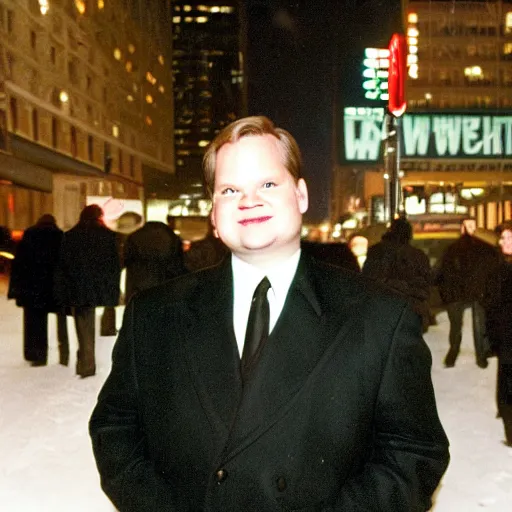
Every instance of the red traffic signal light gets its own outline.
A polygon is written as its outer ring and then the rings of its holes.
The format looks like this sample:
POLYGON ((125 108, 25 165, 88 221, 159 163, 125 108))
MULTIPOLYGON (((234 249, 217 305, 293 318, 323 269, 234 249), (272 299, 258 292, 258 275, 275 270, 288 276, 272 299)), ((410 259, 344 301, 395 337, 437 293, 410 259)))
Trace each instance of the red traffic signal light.
POLYGON ((396 117, 402 116, 406 109, 405 85, 406 77, 406 62, 407 56, 406 39, 403 34, 395 33, 392 37, 389 46, 389 74, 388 81, 389 93, 388 108, 391 114, 396 117))

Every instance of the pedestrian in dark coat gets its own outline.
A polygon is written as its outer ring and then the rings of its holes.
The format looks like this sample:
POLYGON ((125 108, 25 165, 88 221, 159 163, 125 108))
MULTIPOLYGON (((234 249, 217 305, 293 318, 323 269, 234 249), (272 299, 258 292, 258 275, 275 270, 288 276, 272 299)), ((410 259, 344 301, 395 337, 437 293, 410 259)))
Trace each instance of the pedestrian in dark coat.
POLYGON ((486 310, 487 332, 492 350, 497 355, 498 361, 497 390, 497 400, 498 416, 502 418, 505 432, 506 443, 512 447, 512 221, 508 221, 499 227, 500 243, 503 259, 496 272, 491 275, 488 284, 486 295, 486 310))
POLYGON ((44 214, 35 225, 26 230, 17 248, 16 255, 12 265, 8 294, 8 298, 15 299, 17 306, 23 307, 23 322, 24 358, 34 366, 46 365, 48 356, 48 313, 57 313, 57 326, 60 360, 60 364, 67 365, 69 357, 69 348, 65 313, 57 304, 54 292, 54 272, 59 257, 59 253, 63 232, 57 227, 55 219, 51 214, 44 214))
POLYGON ((120 289, 120 266, 116 234, 105 226, 103 219, 103 211, 98 205, 92 204, 82 210, 78 224, 64 234, 61 249, 59 263, 56 274, 56 290, 58 299, 62 305, 72 308, 79 345, 76 370, 81 377, 87 377, 95 374, 95 308, 99 306, 118 306, 120 289))
POLYGON ((410 245, 412 237, 412 227, 407 220, 400 218, 394 220, 380 242, 370 247, 363 268, 363 274, 371 279, 381 283, 408 301, 411 305, 413 310, 421 317, 423 332, 427 331, 430 321, 429 295, 431 282, 430 273, 430 263, 426 254, 421 250, 410 245))
POLYGON ((447 248, 441 260, 440 266, 436 273, 435 281, 439 288, 440 295, 445 305, 450 323, 449 340, 450 347, 444 361, 445 367, 449 368, 454 366, 459 352, 462 339, 463 312, 469 307, 472 311, 473 333, 476 361, 477 365, 485 369, 488 365, 487 361, 489 344, 485 331, 485 311, 482 303, 490 274, 495 271, 501 259, 499 252, 496 248, 472 235, 475 228, 473 219, 469 219, 463 222, 461 237, 447 248))
POLYGON ((132 296, 136 293, 162 283, 168 280, 186 273, 183 261, 183 251, 181 241, 171 228, 162 222, 150 221, 128 236, 124 246, 124 263, 126 267, 126 282, 125 301, 128 302, 132 296))

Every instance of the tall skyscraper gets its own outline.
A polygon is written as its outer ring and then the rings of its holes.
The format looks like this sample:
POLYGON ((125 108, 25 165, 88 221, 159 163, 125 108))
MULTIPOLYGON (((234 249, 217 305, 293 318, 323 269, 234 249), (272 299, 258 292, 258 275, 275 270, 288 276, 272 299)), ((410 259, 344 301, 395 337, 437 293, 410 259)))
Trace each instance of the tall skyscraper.
POLYGON ((224 0, 220 1, 204 0, 198 3, 189 1, 176 1, 172 3, 173 45, 174 115, 174 131, 176 176, 183 190, 200 193, 202 180, 201 162, 206 147, 220 129, 246 113, 246 83, 244 57, 245 35, 243 6, 240 0, 224 0))

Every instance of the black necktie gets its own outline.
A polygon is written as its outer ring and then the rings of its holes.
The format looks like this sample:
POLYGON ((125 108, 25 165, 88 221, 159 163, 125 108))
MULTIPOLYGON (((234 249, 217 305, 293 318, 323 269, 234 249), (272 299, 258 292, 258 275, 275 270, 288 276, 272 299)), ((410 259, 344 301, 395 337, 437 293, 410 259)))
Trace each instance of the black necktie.
POLYGON ((271 285, 266 276, 258 285, 255 290, 253 297, 249 314, 244 344, 241 367, 243 380, 246 381, 252 369, 258 360, 259 354, 269 334, 269 324, 270 314, 267 293, 271 285))

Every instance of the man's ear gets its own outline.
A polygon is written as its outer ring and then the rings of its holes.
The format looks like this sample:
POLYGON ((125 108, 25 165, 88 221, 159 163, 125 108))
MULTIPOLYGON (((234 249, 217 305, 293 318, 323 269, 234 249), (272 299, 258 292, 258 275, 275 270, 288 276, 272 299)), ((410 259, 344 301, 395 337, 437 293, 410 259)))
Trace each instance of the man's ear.
POLYGON ((309 203, 307 186, 304 180, 302 178, 297 181, 296 191, 300 213, 303 214, 308 210, 309 203))
POLYGON ((210 214, 210 215, 209 219, 213 229, 212 230, 214 237, 219 238, 218 232, 216 228, 216 225, 213 213, 213 210, 210 214))

